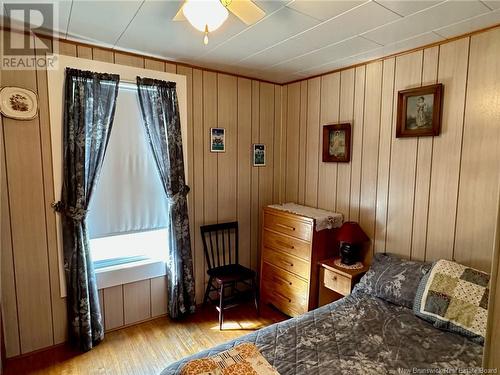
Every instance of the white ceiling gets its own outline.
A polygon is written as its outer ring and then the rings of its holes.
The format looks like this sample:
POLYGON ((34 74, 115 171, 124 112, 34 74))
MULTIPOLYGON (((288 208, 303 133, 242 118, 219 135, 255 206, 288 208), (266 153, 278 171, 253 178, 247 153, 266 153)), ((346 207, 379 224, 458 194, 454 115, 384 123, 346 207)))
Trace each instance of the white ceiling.
MULTIPOLYGON (((248 27, 232 14, 221 28, 211 34, 208 46, 202 43, 203 35, 185 22, 172 22, 172 18, 179 9, 181 1, 123 1, 53 0, 58 6, 57 31, 67 38, 103 45, 108 47, 140 53, 281 83, 321 73, 438 41, 500 23, 500 0, 258 0, 254 1, 267 13, 265 17, 254 25, 248 27)), ((26 2, 26 0, 11 0, 10 2, 26 2)), ((46 2, 51 0, 35 0, 41 2, 46 2)))

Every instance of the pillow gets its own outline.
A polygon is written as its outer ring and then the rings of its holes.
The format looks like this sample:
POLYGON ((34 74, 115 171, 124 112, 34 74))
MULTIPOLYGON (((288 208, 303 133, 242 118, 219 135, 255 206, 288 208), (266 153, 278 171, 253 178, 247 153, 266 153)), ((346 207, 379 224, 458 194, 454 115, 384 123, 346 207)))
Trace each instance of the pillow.
POLYGON ((205 358, 192 360, 186 363, 181 370, 181 375, 235 375, 248 374, 271 375, 280 375, 267 361, 261 354, 258 349, 254 344, 244 343, 225 351, 219 353, 213 356, 205 358))
POLYGON ((376 253, 373 259, 373 263, 368 271, 362 278, 356 288, 356 290, 362 290, 368 293, 395 304, 412 309, 416 293, 419 283, 422 278, 431 268, 431 264, 423 262, 405 260, 395 255, 380 253, 376 253))
POLYGON ((435 262, 430 272, 421 280, 414 303, 414 311, 416 315, 431 323, 436 327, 458 333, 465 336, 478 343, 483 344, 486 332, 488 310, 489 278, 488 274, 448 260, 440 260, 435 262))

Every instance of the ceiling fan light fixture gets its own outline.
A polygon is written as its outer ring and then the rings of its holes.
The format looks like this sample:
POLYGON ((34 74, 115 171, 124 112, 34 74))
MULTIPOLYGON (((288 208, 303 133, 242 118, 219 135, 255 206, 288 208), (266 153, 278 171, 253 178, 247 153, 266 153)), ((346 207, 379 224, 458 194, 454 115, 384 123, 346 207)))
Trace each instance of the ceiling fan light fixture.
POLYGON ((183 7, 183 11, 184 15, 191 25, 202 32, 211 32, 217 29, 225 22, 228 17, 228 10, 223 5, 220 0, 186 0, 186 1, 183 7))

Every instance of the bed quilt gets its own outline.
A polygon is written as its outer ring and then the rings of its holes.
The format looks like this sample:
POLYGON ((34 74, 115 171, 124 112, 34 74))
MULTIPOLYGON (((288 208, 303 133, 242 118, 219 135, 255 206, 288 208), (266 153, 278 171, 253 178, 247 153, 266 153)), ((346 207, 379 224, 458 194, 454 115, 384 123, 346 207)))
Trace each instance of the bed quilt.
POLYGON ((458 334, 440 330, 415 316, 411 309, 393 304, 358 290, 349 296, 298 317, 269 326, 250 334, 176 362, 164 370, 161 375, 179 374, 184 364, 190 360, 210 356, 245 342, 254 343, 272 366, 282 375, 302 375, 306 374, 323 375, 338 373, 345 374, 389 374, 414 373, 415 369, 457 369, 476 368, 481 366, 483 347, 458 334))

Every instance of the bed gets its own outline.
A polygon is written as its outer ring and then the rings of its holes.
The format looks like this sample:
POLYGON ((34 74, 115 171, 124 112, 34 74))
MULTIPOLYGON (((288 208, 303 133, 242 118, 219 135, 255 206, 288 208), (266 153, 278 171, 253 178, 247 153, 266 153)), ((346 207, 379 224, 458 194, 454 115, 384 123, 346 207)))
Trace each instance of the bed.
POLYGON ((414 373, 412 369, 443 368, 463 369, 481 367, 483 346, 455 333, 440 330, 416 316, 410 308, 400 306, 374 296, 362 288, 356 287, 351 295, 340 300, 309 312, 299 317, 275 324, 255 332, 174 363, 164 370, 161 375, 179 374, 184 364, 193 359, 205 357, 221 352, 241 343, 248 342, 255 344, 270 364, 274 366, 281 375, 318 374, 385 374, 414 373))

